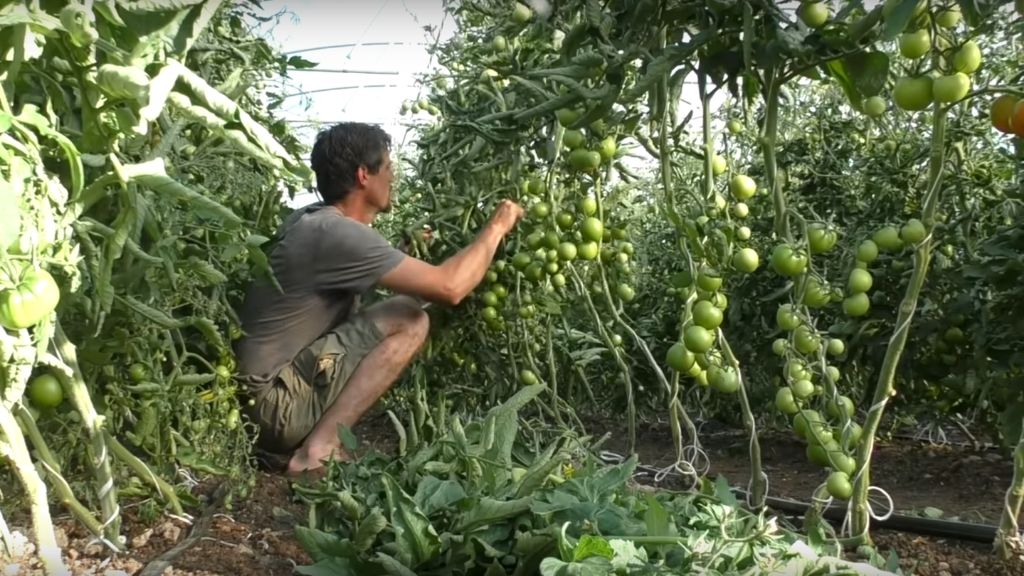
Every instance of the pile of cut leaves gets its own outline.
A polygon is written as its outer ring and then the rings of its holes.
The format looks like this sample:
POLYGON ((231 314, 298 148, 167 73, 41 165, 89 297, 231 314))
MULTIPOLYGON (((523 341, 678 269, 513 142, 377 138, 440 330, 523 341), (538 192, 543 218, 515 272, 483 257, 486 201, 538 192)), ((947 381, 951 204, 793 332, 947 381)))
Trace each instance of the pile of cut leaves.
POLYGON ((374 451, 357 462, 335 463, 318 485, 297 487, 297 495, 309 505, 309 527, 297 527, 297 537, 316 564, 297 568, 306 576, 438 575, 527 576, 688 574, 759 575, 893 574, 824 555, 773 518, 743 510, 725 484, 706 484, 697 492, 656 491, 630 481, 638 462, 634 457, 609 467, 587 453, 586 440, 566 432, 544 446, 529 447, 520 431, 519 411, 546 388, 540 385, 526 387, 481 419, 463 426, 457 416, 450 419, 442 435, 406 457, 390 458, 374 451))

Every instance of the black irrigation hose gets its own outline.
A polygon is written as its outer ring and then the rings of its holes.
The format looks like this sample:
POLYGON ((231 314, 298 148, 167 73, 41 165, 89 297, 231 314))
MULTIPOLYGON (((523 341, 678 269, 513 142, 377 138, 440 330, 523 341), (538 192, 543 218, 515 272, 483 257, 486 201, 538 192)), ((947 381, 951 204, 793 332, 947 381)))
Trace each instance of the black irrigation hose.
MULTIPOLYGON (((901 515, 893 513, 887 520, 873 520, 871 526, 901 532, 908 532, 922 535, 986 543, 991 543, 995 540, 997 527, 992 525, 968 523, 949 520, 925 518, 901 515)), ((770 508, 797 515, 802 516, 811 508, 810 504, 790 499, 768 496, 765 504, 770 508)), ((844 508, 830 507, 823 511, 823 517, 840 525, 844 520, 846 512, 844 508)), ((740 498, 746 499, 748 495, 745 490, 733 488, 733 492, 740 498)))

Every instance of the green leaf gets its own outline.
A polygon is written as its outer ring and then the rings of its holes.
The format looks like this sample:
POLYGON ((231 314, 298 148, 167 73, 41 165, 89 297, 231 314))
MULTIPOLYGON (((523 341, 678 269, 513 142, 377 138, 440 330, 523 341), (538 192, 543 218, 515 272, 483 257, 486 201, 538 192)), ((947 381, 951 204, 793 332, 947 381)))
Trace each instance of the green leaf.
POLYGON ((312 69, 319 65, 319 63, 310 61, 298 56, 290 56, 287 60, 287 66, 292 69, 301 70, 312 69))
POLYGON ((174 49, 179 56, 188 52, 207 26, 222 4, 224 0, 205 0, 200 4, 194 7, 186 13, 174 37, 174 49))
POLYGON ((465 500, 467 496, 463 486, 455 480, 442 480, 433 476, 425 476, 417 487, 417 491, 414 497, 416 503, 426 516, 430 517, 437 512, 446 510, 465 500))
POLYGON ((843 60, 830 60, 824 65, 830 77, 836 80, 852 105, 859 106, 861 97, 849 73, 843 60))
POLYGON ((315 562, 333 558, 349 558, 356 557, 356 552, 351 543, 332 534, 315 529, 302 526, 295 526, 295 537, 304 549, 315 562))
POLYGON ((378 508, 374 508, 367 517, 360 521, 359 526, 353 538, 353 545, 359 552, 365 552, 370 549, 377 537, 387 526, 387 521, 383 514, 378 508))
POLYGON ((644 515, 644 519, 648 536, 660 537, 673 535, 670 526, 670 520, 668 514, 665 509, 657 499, 651 494, 646 495, 647 509, 644 515))
POLYGON ((574 551, 573 561, 578 562, 593 557, 598 557, 611 559, 615 554, 608 541, 601 537, 587 534, 581 537, 574 551))
POLYGON ((193 210, 202 215, 220 220, 226 223, 241 224, 241 219, 225 206, 183 185, 166 175, 163 159, 158 158, 153 160, 137 164, 126 165, 122 167, 122 174, 128 180, 150 189, 159 195, 174 199, 186 204, 193 210))
POLYGON ((21 214, 18 195, 9 182, 0 177, 0 252, 4 251, 19 239, 21 227, 21 214))
POLYGON ((880 94, 883 90, 888 79, 890 62, 888 56, 881 52, 863 52, 848 56, 844 60, 845 68, 856 89, 861 97, 868 97, 880 94))
POLYGON ((350 453, 354 452, 358 446, 358 441, 351 428, 343 425, 338 425, 338 436, 344 449, 350 453))
POLYGON ((349 560, 342 558, 335 558, 333 557, 322 560, 311 566, 299 566, 295 567, 295 573, 305 576, 363 576, 367 573, 358 569, 349 560))
POLYGON ((581 483, 587 500, 594 502, 604 501, 615 492, 623 487, 628 479, 632 477, 637 465, 637 456, 633 455, 620 464, 602 468, 592 474, 585 477, 581 481, 577 478, 572 481, 573 485, 581 483))
POLYGON ((383 573, 393 576, 417 576, 415 572, 411 570, 397 559, 390 555, 382 552, 377 552, 374 558, 374 563, 383 569, 383 573))
POLYGON ((1008 405, 1004 411, 999 414, 999 418, 1000 432, 1003 436, 1005 445, 1012 446, 1018 443, 1022 432, 1022 422, 1024 422, 1024 401, 1017 401, 1008 405))
POLYGON ((481 526, 516 517, 531 510, 533 499, 528 497, 505 501, 500 501, 485 497, 462 515, 461 520, 457 524, 459 531, 468 531, 481 526))
POLYGON ((892 40, 901 34, 913 18, 919 0, 897 0, 897 4, 892 11, 884 20, 882 40, 892 40))
POLYGON ((723 505, 731 507, 738 507, 739 503, 732 491, 724 475, 719 475, 716 479, 714 487, 715 495, 723 505))
POLYGON ((943 511, 935 507, 928 506, 923 509, 923 514, 928 518, 935 519, 940 519, 943 515, 943 511))
POLYGON ((493 560, 488 566, 484 576, 507 576, 507 572, 498 560, 493 560))
POLYGON ((513 576, 533 576, 538 572, 540 564, 543 559, 555 553, 557 549, 555 539, 549 534, 526 533, 518 535, 513 552, 519 561, 513 576))
POLYGON ((568 563, 554 557, 545 558, 541 563, 540 568, 541 576, 606 576, 612 572, 612 565, 608 558, 600 557, 591 557, 579 562, 574 562, 568 563))
POLYGON ((611 563, 614 571, 620 574, 629 572, 630 569, 647 564, 648 558, 646 551, 642 548, 638 548, 633 542, 619 539, 613 539, 608 542, 614 553, 611 563))
POLYGON ((409 567, 416 567, 433 558, 440 552, 441 546, 440 540, 434 527, 408 494, 404 492, 393 478, 385 473, 383 477, 385 491, 388 504, 390 520, 400 552, 400 560, 409 567))

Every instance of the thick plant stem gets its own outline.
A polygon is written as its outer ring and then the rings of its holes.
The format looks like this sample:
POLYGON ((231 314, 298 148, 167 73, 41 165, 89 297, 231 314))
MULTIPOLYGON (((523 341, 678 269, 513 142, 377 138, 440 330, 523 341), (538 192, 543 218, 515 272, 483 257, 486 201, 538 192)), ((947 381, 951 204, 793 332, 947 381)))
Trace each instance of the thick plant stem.
POLYGON ((104 431, 104 437, 115 457, 126 465, 141 479, 149 481, 161 494, 177 515, 185 514, 173 487, 167 482, 153 472, 146 464, 127 449, 108 432, 104 431))
POLYGON ((998 555, 1005 560, 1010 558, 1016 553, 1020 553, 1024 544, 1020 538, 1018 520, 1024 499, 1024 434, 1022 434, 1014 451, 1014 471, 1011 484, 1006 493, 1001 519, 994 541, 994 547, 998 555))
POLYGON ((0 402, 0 434, 4 439, 0 446, 0 454, 9 460, 25 491, 30 503, 32 525, 38 557, 43 562, 46 574, 63 574, 68 573, 63 561, 61 551, 58 545, 50 513, 46 486, 33 463, 24 437, 16 419, 7 404, 0 402))
POLYGON ((854 478, 850 522, 852 538, 848 541, 851 547, 869 543, 870 511, 868 501, 868 489, 870 485, 870 462, 876 433, 884 411, 884 406, 895 390, 895 374, 909 334, 910 325, 916 311, 917 302, 930 264, 932 240, 931 236, 938 199, 944 162, 945 110, 937 103, 933 110, 932 131, 929 173, 922 217, 928 233, 926 237, 916 248, 913 271, 898 311, 896 327, 887 347, 873 397, 863 428, 862 441, 858 447, 856 461, 857 471, 854 478))
POLYGON ((89 509, 79 501, 62 475, 60 467, 41 434, 30 412, 23 405, 19 404, 13 408, 18 422, 27 435, 44 469, 62 504, 95 536, 102 536, 102 526, 89 509))
POLYGON ((777 178, 777 167, 776 144, 778 121, 780 81, 776 78, 771 67, 767 72, 768 91, 766 97, 766 103, 764 121, 761 137, 763 155, 765 162, 765 175, 767 189, 773 201, 774 215, 774 230, 779 240, 787 240, 791 237, 786 199, 777 178))
POLYGON ((767 493, 767 478, 762 469, 761 453, 755 418, 751 409, 739 362, 732 350, 723 331, 719 328, 718 335, 718 340, 721 346, 724 359, 736 372, 739 383, 738 393, 743 417, 744 426, 750 438, 749 449, 751 479, 749 492, 751 496, 749 504, 754 508, 762 508, 765 504, 767 493))
POLYGON ((75 348, 67 337, 58 321, 55 326, 53 342, 56 356, 63 364, 68 371, 57 373, 70 401, 79 414, 88 438, 87 450, 95 479, 97 492, 102 516, 101 521, 105 537, 110 542, 118 546, 122 545, 120 533, 120 513, 115 482, 112 472, 111 459, 103 433, 103 417, 96 412, 87 387, 82 378, 75 348))
POLYGON ((562 417, 558 406, 559 402, 557 368, 554 355, 553 338, 553 330, 550 316, 546 323, 546 335, 545 358, 548 375, 548 379, 552 396, 552 405, 556 422, 561 427, 565 428, 565 423, 562 417))
POLYGON ((623 376, 627 399, 627 427, 629 439, 629 453, 635 453, 636 443, 636 411, 629 366, 622 357, 621 353, 617 346, 613 343, 611 338, 602 322, 600 315, 584 283, 574 268, 569 265, 568 269, 579 292, 584 296, 587 307, 591 314, 599 333, 607 348, 611 350, 623 376))

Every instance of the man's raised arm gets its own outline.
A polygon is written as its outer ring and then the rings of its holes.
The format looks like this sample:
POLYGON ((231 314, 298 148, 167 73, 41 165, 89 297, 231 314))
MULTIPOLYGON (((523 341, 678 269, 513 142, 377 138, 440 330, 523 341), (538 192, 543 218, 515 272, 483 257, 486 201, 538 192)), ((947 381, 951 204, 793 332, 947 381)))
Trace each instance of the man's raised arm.
POLYGON ((483 279, 500 242, 512 229, 523 214, 522 208, 512 201, 504 200, 497 208, 492 218, 472 243, 439 265, 434 265, 412 257, 406 257, 393 269, 381 278, 380 285, 395 292, 419 297, 432 302, 456 306, 477 287, 483 279))

